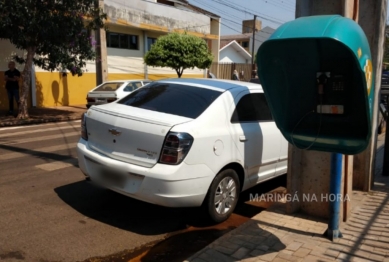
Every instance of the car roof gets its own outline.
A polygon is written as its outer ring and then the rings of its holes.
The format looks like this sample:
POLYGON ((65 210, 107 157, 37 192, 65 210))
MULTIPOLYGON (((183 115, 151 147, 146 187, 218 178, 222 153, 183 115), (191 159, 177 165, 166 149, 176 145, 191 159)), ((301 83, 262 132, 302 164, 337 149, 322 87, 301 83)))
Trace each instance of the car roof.
POLYGON ((202 78, 173 78, 171 79, 166 79, 155 81, 153 82, 158 82, 173 83, 190 85, 200 87, 206 88, 217 89, 221 91, 224 91, 232 89, 240 89, 245 90, 250 89, 263 90, 261 85, 259 84, 241 81, 231 80, 218 79, 202 78))
POLYGON ((122 79, 118 80, 113 80, 103 82, 105 83, 111 83, 124 82, 122 83, 129 82, 133 82, 144 81, 148 81, 152 82, 152 80, 144 79, 129 79, 125 80, 122 79))

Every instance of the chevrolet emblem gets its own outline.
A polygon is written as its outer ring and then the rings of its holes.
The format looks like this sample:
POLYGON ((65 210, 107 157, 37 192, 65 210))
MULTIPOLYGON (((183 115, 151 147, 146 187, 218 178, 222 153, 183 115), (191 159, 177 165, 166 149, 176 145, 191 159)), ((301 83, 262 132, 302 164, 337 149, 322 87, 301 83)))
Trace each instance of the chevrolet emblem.
POLYGON ((110 129, 108 130, 112 135, 116 136, 121 135, 119 134, 123 133, 115 129, 110 129))

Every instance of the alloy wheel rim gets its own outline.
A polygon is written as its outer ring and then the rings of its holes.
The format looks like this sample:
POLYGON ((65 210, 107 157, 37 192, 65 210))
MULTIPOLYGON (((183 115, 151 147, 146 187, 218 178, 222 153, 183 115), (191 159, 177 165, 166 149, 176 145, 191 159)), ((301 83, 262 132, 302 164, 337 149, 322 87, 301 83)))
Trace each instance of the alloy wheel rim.
POLYGON ((216 189, 214 201, 215 209, 217 213, 222 215, 225 214, 230 211, 231 208, 235 200, 236 196, 236 184, 234 180, 230 177, 226 177, 220 181, 216 189))

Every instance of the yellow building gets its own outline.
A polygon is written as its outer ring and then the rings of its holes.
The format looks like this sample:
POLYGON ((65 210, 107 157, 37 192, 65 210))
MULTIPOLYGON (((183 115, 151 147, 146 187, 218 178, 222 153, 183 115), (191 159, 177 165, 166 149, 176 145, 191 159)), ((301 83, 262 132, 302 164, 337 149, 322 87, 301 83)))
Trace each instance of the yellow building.
MULTIPOLYGON (((155 68, 146 66, 143 62, 143 57, 159 36, 172 32, 186 32, 200 37, 207 41, 210 49, 214 56, 214 61, 219 61, 220 37, 220 17, 190 4, 185 0, 106 0, 100 1, 108 15, 108 32, 102 31, 101 35, 103 80, 134 79, 148 79, 155 80, 163 78, 177 77, 176 72, 168 68, 155 68)), ((29 106, 46 107, 69 105, 82 105, 86 103, 86 93, 96 86, 96 63, 92 61, 87 64, 84 75, 79 77, 61 72, 48 72, 34 66, 32 74, 31 92, 29 106)), ((15 53, 22 55, 26 53, 22 50, 17 50, 8 40, 0 40, 0 79, 1 83, 0 94, 0 109, 8 109, 4 78, 4 72, 7 68, 7 63, 15 53)), ((182 77, 205 77, 205 71, 200 69, 186 69, 182 77)), ((18 69, 22 72, 24 65, 17 65, 18 69)))

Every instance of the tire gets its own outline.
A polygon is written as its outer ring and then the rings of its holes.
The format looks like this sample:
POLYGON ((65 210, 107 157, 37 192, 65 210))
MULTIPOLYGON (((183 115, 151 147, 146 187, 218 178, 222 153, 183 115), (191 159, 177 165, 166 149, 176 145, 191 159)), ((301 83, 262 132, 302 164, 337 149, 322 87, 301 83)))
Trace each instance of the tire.
POLYGON ((240 184, 239 179, 237 173, 231 169, 227 169, 222 171, 216 176, 209 189, 204 203, 206 211, 209 217, 213 222, 220 223, 228 219, 231 215, 235 208, 237 204, 240 192, 240 184), (219 200, 215 199, 217 195, 222 199, 219 200), (227 193, 222 193, 224 189, 227 193))

